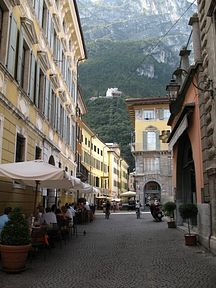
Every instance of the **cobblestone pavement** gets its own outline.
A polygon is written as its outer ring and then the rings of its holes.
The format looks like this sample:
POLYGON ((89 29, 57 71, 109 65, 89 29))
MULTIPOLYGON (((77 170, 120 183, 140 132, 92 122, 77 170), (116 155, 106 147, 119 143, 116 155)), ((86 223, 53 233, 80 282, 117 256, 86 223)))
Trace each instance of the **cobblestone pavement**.
POLYGON ((7 274, 0 270, 0 288, 46 288, 50 287, 67 288, 71 287, 78 288, 84 287, 89 288, 95 287, 96 288, 154 288, 158 287, 163 288, 216 288, 216 258, 200 247, 187 247, 184 243, 184 236, 182 232, 176 229, 168 229, 166 222, 158 223, 153 221, 151 215, 146 213, 141 215, 141 219, 136 219, 135 213, 128 213, 118 214, 111 214, 109 221, 105 219, 103 214, 97 215, 95 220, 91 224, 78 226, 78 237, 73 237, 66 245, 63 243, 62 248, 59 246, 51 250, 44 262, 43 254, 37 254, 32 263, 28 261, 26 271, 20 274, 7 274), (86 235, 82 234, 85 229, 86 235))

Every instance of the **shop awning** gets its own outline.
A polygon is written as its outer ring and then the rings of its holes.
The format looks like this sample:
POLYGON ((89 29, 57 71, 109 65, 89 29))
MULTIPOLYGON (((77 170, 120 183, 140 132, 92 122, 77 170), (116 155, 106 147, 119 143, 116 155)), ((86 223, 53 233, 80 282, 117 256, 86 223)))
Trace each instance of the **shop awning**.
POLYGON ((169 145, 169 149, 172 150, 173 147, 176 143, 180 137, 184 132, 187 129, 188 125, 188 115, 193 112, 195 104, 193 103, 189 103, 185 105, 183 110, 180 116, 179 117, 178 121, 176 123, 175 127, 173 128, 168 140, 169 145))

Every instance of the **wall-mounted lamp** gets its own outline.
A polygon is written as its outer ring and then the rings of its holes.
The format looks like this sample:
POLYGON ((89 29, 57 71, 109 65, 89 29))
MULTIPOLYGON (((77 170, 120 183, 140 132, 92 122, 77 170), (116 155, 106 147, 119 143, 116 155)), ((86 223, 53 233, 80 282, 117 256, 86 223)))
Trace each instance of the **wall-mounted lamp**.
POLYGON ((168 97, 170 101, 175 101, 178 95, 178 92, 180 88, 180 86, 175 79, 171 79, 170 83, 166 86, 166 91, 168 91, 168 97))

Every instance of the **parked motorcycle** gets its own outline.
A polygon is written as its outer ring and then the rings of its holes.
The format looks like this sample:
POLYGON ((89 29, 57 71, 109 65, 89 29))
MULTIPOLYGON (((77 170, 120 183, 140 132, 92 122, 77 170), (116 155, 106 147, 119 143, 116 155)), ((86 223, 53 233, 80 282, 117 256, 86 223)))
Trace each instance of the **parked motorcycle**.
POLYGON ((164 217, 164 215, 161 209, 160 204, 151 203, 149 207, 150 207, 150 211, 152 216, 157 222, 161 222, 163 217, 164 217))

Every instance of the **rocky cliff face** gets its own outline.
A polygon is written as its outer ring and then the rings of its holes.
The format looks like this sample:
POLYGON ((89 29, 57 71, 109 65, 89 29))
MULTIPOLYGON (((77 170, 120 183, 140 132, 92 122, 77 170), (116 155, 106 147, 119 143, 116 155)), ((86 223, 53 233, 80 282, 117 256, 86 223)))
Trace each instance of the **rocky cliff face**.
POLYGON ((188 20, 196 10, 196 5, 187 0, 103 0, 78 0, 79 11, 86 42, 91 41, 95 41, 99 39, 120 40, 141 40, 151 38, 159 38, 166 34, 175 22, 178 21, 177 25, 175 25, 169 33, 163 40, 167 45, 173 49, 179 49, 183 42, 185 44, 190 33, 190 28, 188 25, 188 20))

